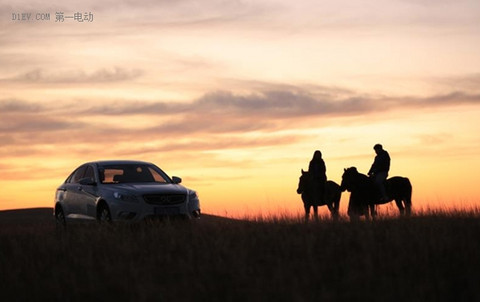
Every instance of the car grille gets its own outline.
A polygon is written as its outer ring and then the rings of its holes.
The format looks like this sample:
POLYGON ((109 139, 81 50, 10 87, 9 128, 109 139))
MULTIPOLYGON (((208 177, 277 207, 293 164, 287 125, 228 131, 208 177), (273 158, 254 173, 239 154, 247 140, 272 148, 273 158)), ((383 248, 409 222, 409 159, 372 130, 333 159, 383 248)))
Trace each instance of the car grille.
POLYGON ((161 194, 150 194, 148 195, 144 195, 143 197, 146 203, 150 204, 161 205, 174 205, 183 203, 186 199, 186 195, 180 194, 173 194, 169 195, 161 194))

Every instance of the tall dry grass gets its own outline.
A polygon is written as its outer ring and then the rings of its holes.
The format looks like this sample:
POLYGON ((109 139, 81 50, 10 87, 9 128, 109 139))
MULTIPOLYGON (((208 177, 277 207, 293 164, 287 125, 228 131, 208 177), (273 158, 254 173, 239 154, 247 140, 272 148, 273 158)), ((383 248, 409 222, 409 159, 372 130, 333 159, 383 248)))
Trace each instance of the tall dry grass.
POLYGON ((77 301, 106 299, 124 301, 348 301, 368 300, 375 301, 480 301, 480 221, 478 212, 429 212, 406 218, 390 217, 352 223, 345 220, 333 221, 329 219, 305 224, 301 218, 277 217, 264 217, 246 221, 207 216, 197 221, 167 221, 147 224, 103 226, 94 224, 69 226, 66 230, 57 230, 51 222, 34 223, 0 222, 0 301, 30 301, 34 300, 77 301))

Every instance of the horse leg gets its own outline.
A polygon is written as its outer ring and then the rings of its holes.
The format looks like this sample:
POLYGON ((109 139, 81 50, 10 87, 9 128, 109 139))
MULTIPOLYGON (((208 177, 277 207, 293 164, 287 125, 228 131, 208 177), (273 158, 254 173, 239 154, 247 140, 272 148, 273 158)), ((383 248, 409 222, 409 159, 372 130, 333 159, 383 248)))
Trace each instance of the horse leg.
POLYGON ((337 220, 339 217, 339 203, 337 203, 339 202, 335 203, 334 208, 334 210, 332 214, 334 219, 337 220))
POLYGON ((305 212, 305 221, 308 222, 310 214, 310 205, 305 204, 304 206, 305 212))
POLYGON ((329 211, 330 211, 331 216, 334 217, 335 213, 334 214, 335 209, 332 203, 331 202, 327 202, 327 206, 329 211))
POLYGON ((314 205, 313 207, 314 211, 314 217, 315 221, 318 221, 318 206, 314 205))
POLYGON ((372 205, 369 205, 372 218, 373 219, 375 219, 376 215, 377 217, 376 205, 374 204, 370 204, 372 205))
POLYGON ((411 196, 407 196, 409 197, 404 198, 404 200, 406 211, 406 215, 409 216, 411 215, 411 196))
POLYGON ((330 203, 327 203, 328 208, 330 212, 331 216, 334 220, 338 219, 338 203, 334 202, 330 203))
POLYGON ((367 220, 370 220, 370 205, 366 205, 365 207, 362 207, 362 211, 365 216, 366 221, 367 220))
POLYGON ((402 202, 402 199, 398 198, 397 199, 396 197, 395 202, 399 210, 401 216, 403 216, 405 214, 405 210, 404 206, 402 202))
POLYGON ((335 219, 338 219, 339 215, 339 210, 341 197, 341 193, 338 193, 334 200, 333 205, 334 210, 333 215, 335 219))

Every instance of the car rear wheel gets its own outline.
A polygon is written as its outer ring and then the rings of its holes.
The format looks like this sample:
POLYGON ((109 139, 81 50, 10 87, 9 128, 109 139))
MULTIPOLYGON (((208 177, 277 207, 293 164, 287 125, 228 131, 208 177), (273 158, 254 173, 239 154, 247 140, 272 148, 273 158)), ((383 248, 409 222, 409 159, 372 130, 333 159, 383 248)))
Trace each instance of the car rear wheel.
POLYGON ((65 216, 63 210, 61 206, 57 206, 57 207, 55 210, 55 217, 56 225, 58 226, 65 227, 66 225, 66 221, 65 216))
POLYGON ((111 215, 110 211, 106 205, 101 205, 98 211, 98 215, 97 218, 100 223, 110 223, 112 219, 111 220, 111 215))

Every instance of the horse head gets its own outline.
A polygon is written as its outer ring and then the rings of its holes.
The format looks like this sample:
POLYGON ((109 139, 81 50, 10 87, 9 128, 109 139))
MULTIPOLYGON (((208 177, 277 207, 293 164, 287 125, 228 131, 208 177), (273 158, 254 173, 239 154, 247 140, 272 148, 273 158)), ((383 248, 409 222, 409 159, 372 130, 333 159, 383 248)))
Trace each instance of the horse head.
POLYGON ((342 177, 342 181, 340 187, 342 192, 346 190, 351 191, 351 190, 355 177, 359 174, 357 168, 355 167, 351 167, 349 168, 345 168, 342 177))
POLYGON ((298 185, 297 192, 298 194, 302 194, 305 190, 306 183, 308 179, 308 171, 304 171, 302 168, 301 173, 302 173, 299 179, 299 183, 298 185))

